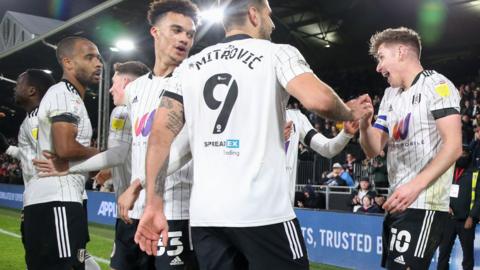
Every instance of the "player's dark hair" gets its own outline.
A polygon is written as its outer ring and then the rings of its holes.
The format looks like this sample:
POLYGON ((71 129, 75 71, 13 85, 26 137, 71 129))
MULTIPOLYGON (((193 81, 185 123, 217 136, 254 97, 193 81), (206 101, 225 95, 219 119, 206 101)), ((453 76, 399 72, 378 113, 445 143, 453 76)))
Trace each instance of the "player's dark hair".
POLYGON ((115 63, 114 66, 114 71, 120 74, 127 74, 136 77, 136 78, 146 74, 150 72, 150 70, 146 65, 141 62, 137 61, 126 61, 128 62, 120 63, 115 63))
POLYGON ((44 95, 50 87, 54 84, 55 84, 55 81, 51 75, 42 70, 38 69, 27 69, 25 72, 25 78, 28 85, 31 86, 35 87, 41 97, 45 96, 44 95))
POLYGON ((92 42, 86 38, 78 36, 71 36, 63 39, 59 42, 57 43, 56 56, 57 60, 62 67, 63 67, 62 60, 63 58, 68 57, 72 57, 72 53, 76 42, 83 40, 83 41, 87 41, 92 42))
POLYGON ((419 59, 420 59, 422 47, 421 43, 421 39, 418 33, 411 29, 404 27, 400 27, 398 28, 389 28, 375 34, 370 38, 370 44, 369 53, 376 58, 377 57, 378 49, 382 44, 401 44, 409 46, 413 48, 419 59))
POLYGON ((150 25, 152 26, 155 24, 169 12, 178 13, 191 18, 196 26, 199 21, 199 9, 195 4, 190 1, 186 0, 159 0, 151 3, 148 11, 147 18, 150 25))
POLYGON ((224 13, 223 19, 223 23, 224 27, 228 32, 232 27, 237 26, 243 26, 246 22, 247 17, 246 16, 248 12, 248 8, 253 5, 259 9, 266 7, 266 0, 219 0, 219 6, 223 7, 224 13))

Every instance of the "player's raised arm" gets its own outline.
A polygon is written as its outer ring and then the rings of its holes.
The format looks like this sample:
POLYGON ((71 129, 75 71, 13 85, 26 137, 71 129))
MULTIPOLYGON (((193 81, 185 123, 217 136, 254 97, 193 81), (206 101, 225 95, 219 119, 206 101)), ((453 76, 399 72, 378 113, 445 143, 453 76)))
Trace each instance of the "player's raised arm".
POLYGON ((148 142, 146 161, 146 207, 135 236, 135 241, 140 245, 141 249, 146 251, 149 255, 157 253, 157 244, 161 235, 163 244, 166 247, 168 238, 168 227, 166 219, 163 212, 163 195, 165 188, 166 175, 168 164, 168 158, 172 142, 184 125, 184 119, 183 106, 180 95, 172 94, 179 98, 172 98, 168 93, 163 97, 155 116, 151 133, 148 142))
POLYGON ((360 134, 359 141, 361 146, 367 157, 372 158, 378 155, 382 151, 386 144, 388 139, 388 127, 386 123, 386 112, 383 103, 380 105, 380 109, 379 114, 376 121, 374 125, 372 125, 372 122, 374 110, 370 100, 369 104, 368 113, 359 121, 360 125, 359 126, 360 134))
POLYGON ((286 87, 287 91, 296 98, 304 105, 306 109, 314 112, 329 119, 341 121, 359 120, 367 111, 366 96, 363 96, 347 105, 340 98, 334 91, 332 88, 318 78, 315 74, 308 72, 296 76, 291 80, 288 83, 286 87))

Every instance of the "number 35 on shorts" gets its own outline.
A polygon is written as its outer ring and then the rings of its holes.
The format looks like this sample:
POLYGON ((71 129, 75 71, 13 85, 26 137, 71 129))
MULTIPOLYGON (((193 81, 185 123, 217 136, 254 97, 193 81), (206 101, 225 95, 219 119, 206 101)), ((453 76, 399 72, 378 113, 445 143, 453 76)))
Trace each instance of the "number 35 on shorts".
POLYGON ((168 256, 176 256, 180 255, 183 251, 184 247, 183 248, 183 244, 180 239, 182 236, 182 231, 176 231, 172 232, 168 232, 168 236, 169 242, 167 247, 164 247, 162 242, 162 238, 159 239, 157 251, 157 256, 164 256, 162 255, 166 253, 168 256))

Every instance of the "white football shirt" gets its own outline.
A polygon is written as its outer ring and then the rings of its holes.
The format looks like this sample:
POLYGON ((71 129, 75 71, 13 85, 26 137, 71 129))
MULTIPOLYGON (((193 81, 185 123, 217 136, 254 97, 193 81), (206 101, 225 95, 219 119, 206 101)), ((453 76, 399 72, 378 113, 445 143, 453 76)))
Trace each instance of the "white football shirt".
MULTIPOLYGON (((112 110, 110 120, 110 125, 108 141, 108 149, 119 145, 132 143, 132 137, 131 133, 132 129, 127 107, 125 106, 117 106, 112 110)), ((116 166, 112 168, 112 176, 115 195, 117 200, 119 196, 127 189, 130 184, 131 178, 131 147, 129 147, 126 160, 123 164, 116 166)))
POLYGON ((18 138, 18 146, 10 146, 6 151, 7 154, 21 161, 21 165, 22 173, 24 184, 25 186, 29 182, 36 172, 35 168, 32 162, 32 159, 36 158, 37 143, 38 131, 38 120, 37 116, 38 112, 38 107, 29 113, 28 112, 20 127, 18 138))
MULTIPOLYGON (((436 119, 453 114, 458 114, 460 110, 460 97, 457 89, 446 77, 434 71, 426 70, 417 75, 411 87, 405 91, 398 88, 387 88, 381 102, 377 119, 373 126, 380 129, 388 134, 388 150, 387 157, 388 177, 392 191, 400 185, 408 182, 413 178, 434 158, 441 148, 442 141, 436 126, 436 119)), ((454 164, 448 170, 419 195, 417 199, 409 208, 443 211, 449 211, 449 196, 454 164)))
POLYGON ((293 46, 276 44, 265 40, 253 39, 245 35, 237 35, 226 38, 225 42, 207 48, 186 60, 177 68, 164 96, 176 99, 184 104, 185 117, 194 163, 194 183, 192 190, 190 205, 190 225, 195 226, 213 226, 244 227, 268 225, 290 220, 295 217, 289 198, 290 187, 286 167, 283 131, 285 120, 285 109, 289 96, 285 89, 288 82, 296 76, 311 71, 301 54, 293 46))
MULTIPOLYGON (((69 122, 76 125, 78 131, 76 139, 80 144, 89 147, 92 134, 92 129, 89 117, 83 101, 80 95, 73 85, 66 80, 63 80, 49 88, 41 102, 38 111, 38 137, 37 158, 44 159, 42 151, 55 152, 52 141, 51 130, 52 122, 69 122)), ((82 193, 83 193, 87 174, 69 174, 65 176, 40 178, 37 173, 29 182, 26 186, 24 200, 25 206, 54 201, 65 201, 78 202, 82 203, 82 193)))
MULTIPOLYGON (((127 85, 125 94, 126 102, 132 124, 132 174, 131 181, 138 179, 143 182, 145 181, 146 160, 147 145, 155 113, 160 103, 164 89, 164 85, 170 76, 164 77, 154 76, 150 73, 139 78, 127 85)), ((189 197, 191 186, 192 164, 181 167, 181 170, 168 177, 165 184, 164 205, 164 212, 168 220, 184 219, 188 219, 189 197)), ((129 216, 135 219, 139 219, 143 213, 145 202, 145 190, 142 189, 132 211, 129 212, 129 216)))

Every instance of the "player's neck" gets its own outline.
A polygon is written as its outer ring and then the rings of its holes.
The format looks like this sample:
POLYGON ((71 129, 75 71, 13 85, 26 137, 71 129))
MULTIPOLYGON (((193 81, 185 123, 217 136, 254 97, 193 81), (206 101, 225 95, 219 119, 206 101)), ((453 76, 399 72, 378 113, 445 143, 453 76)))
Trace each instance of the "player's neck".
POLYGON ((62 77, 62 79, 68 80, 76 89, 80 95, 82 99, 84 99, 86 88, 86 86, 85 86, 76 79, 75 76, 74 76, 67 74, 64 73, 62 77))
POLYGON ((164 77, 168 75, 173 72, 173 71, 176 67, 177 66, 169 64, 163 63, 161 62, 163 61, 156 61, 153 69, 153 73, 155 76, 164 77))
POLYGON ((40 102, 40 100, 39 99, 35 97, 35 99, 27 101, 26 104, 25 104, 21 107, 28 113, 32 112, 33 110, 39 106, 40 102))
POLYGON ((403 88, 404 90, 408 90, 411 87, 419 73, 423 71, 424 70, 420 63, 415 63, 409 66, 410 67, 405 68, 405 72, 403 78, 404 78, 403 83, 404 87, 403 88))
POLYGON ((248 27, 244 27, 242 28, 236 28, 228 31, 225 35, 227 37, 237 35, 247 35, 252 37, 253 38, 258 38, 258 33, 255 33, 257 32, 252 30, 254 29, 249 29, 248 27))

